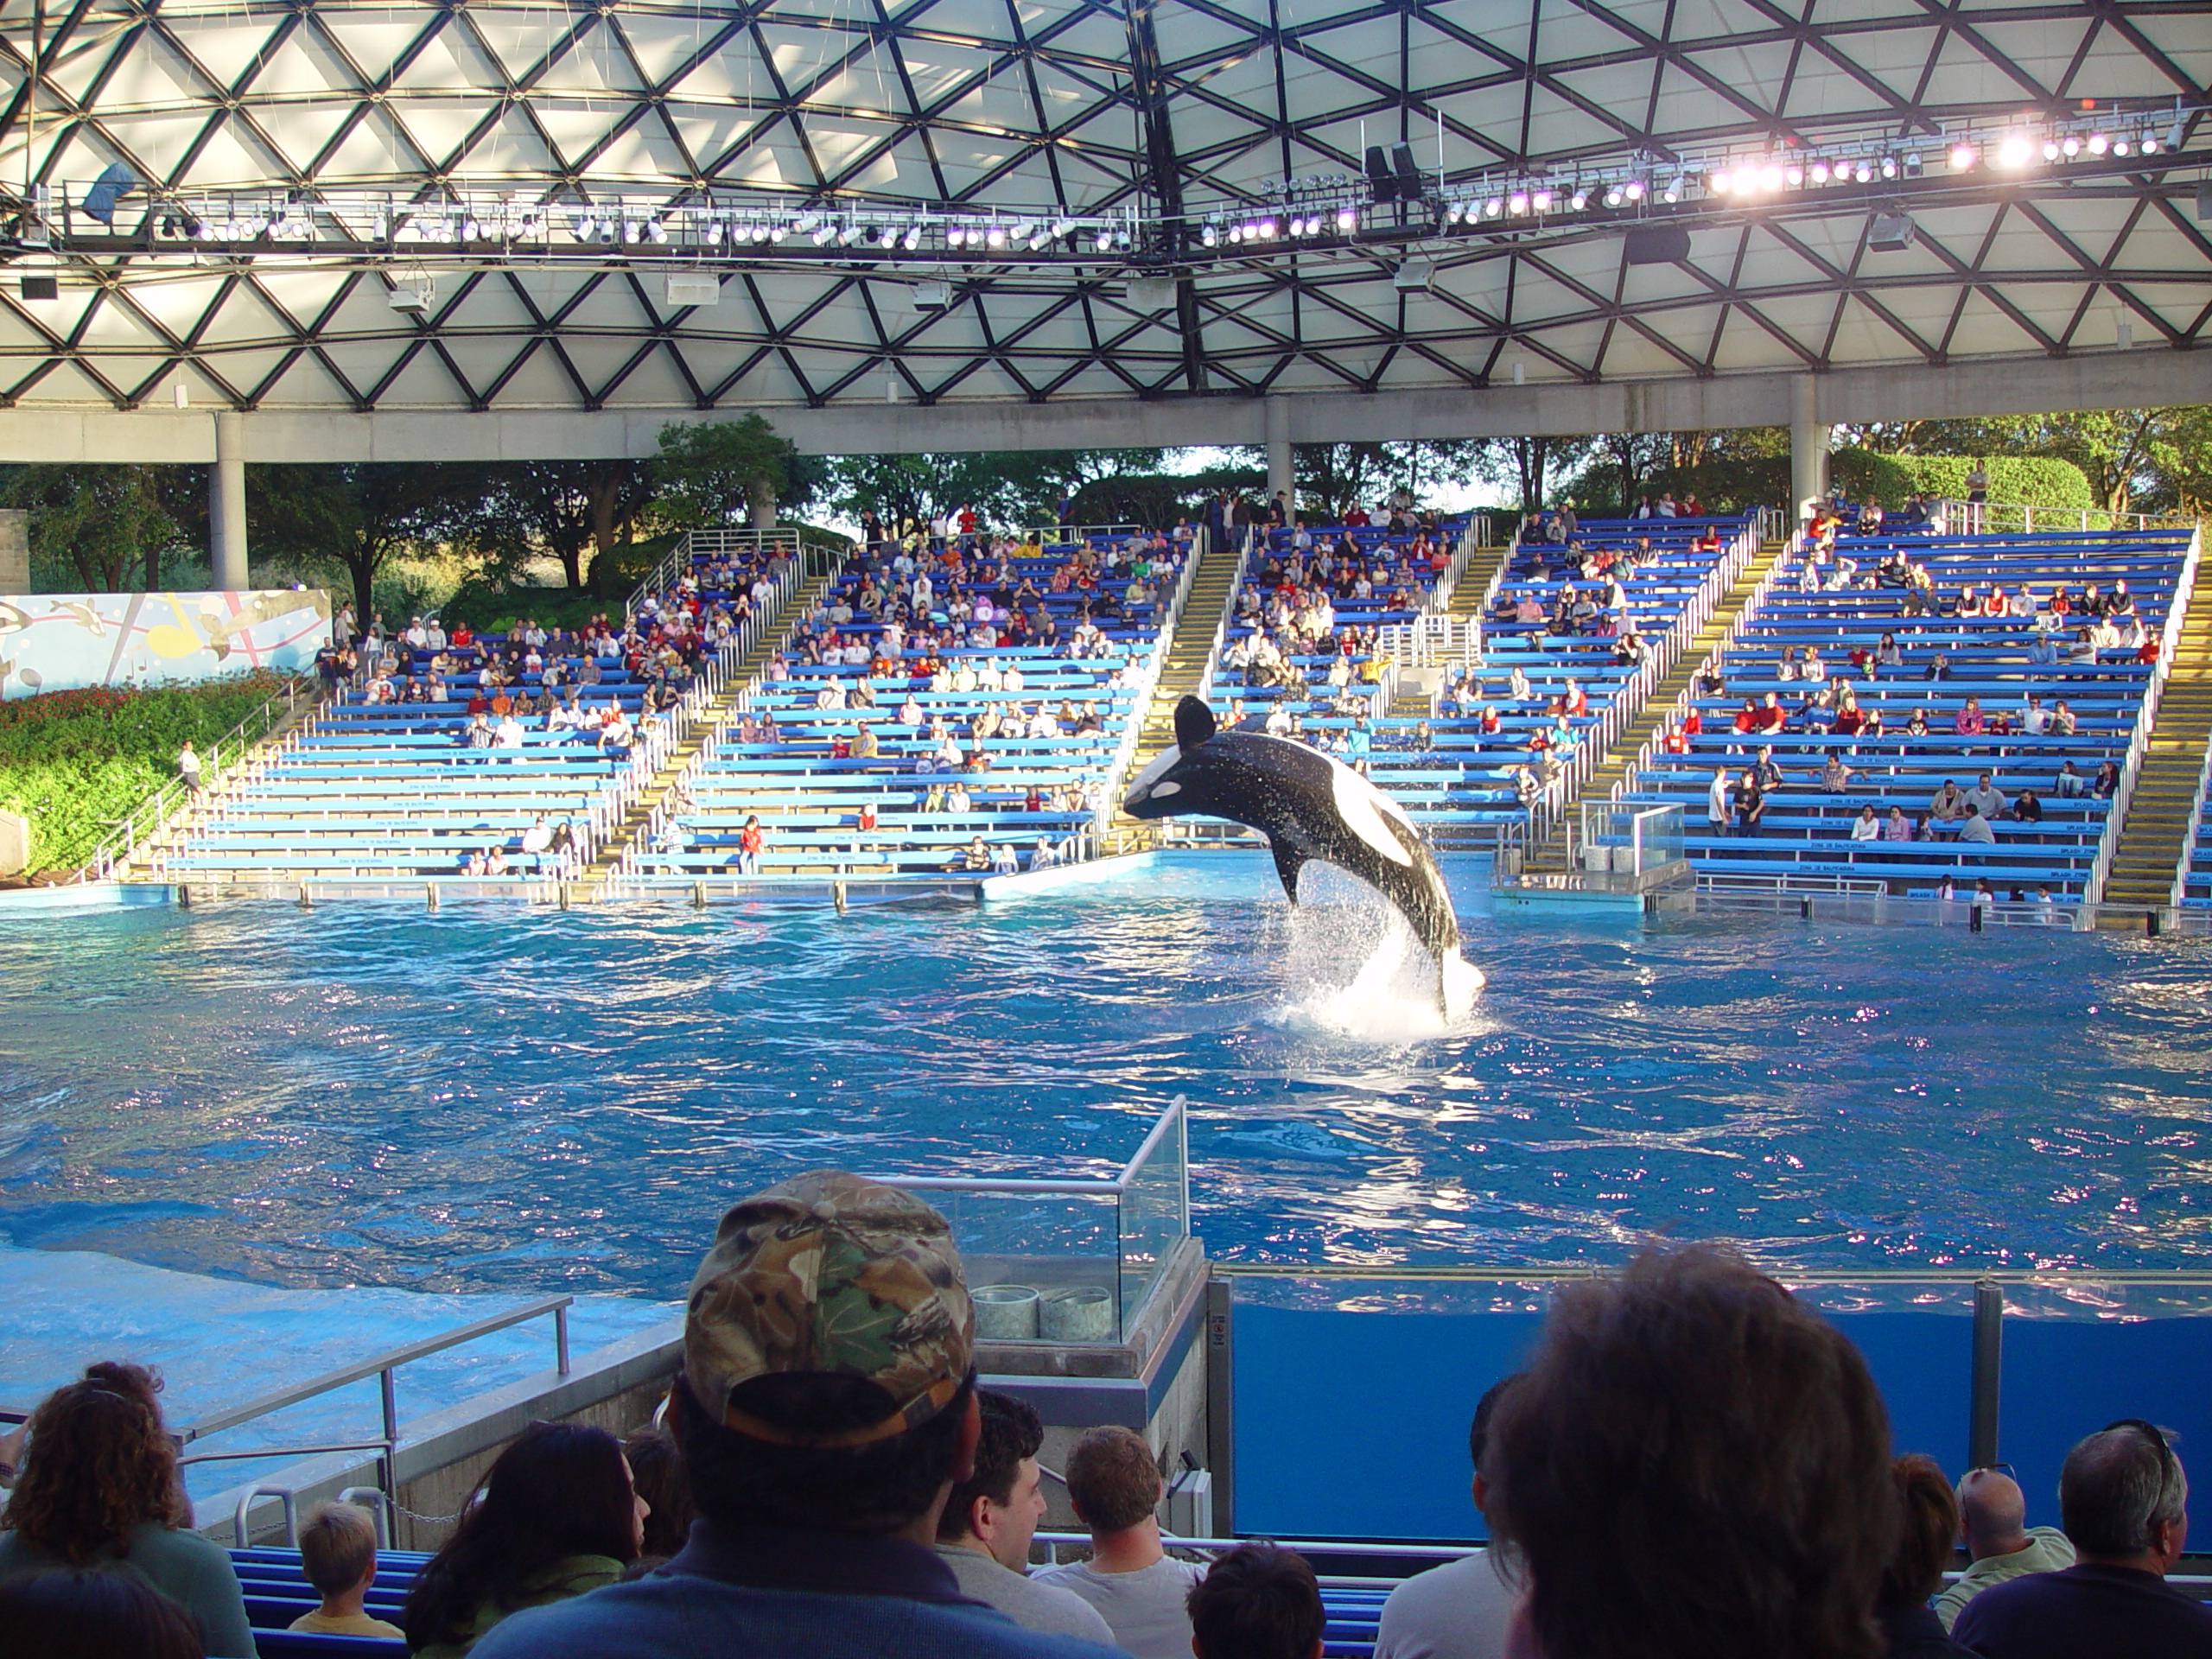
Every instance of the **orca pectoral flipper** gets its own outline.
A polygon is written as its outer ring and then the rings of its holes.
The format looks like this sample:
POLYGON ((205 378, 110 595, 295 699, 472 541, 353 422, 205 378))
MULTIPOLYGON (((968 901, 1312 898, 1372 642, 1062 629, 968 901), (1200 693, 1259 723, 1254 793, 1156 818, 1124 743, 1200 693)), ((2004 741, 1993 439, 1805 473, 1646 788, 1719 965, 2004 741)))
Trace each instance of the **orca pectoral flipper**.
POLYGON ((1282 839, 1270 838, 1270 847, 1278 873, 1290 902, 1294 905, 1298 902, 1298 878, 1306 856, 1282 839))

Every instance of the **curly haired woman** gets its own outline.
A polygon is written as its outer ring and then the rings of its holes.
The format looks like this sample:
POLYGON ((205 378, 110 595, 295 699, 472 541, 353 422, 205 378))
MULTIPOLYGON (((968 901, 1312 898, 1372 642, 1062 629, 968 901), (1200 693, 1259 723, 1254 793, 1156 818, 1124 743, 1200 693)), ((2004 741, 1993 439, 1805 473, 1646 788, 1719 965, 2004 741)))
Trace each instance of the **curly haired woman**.
POLYGON ((147 1368, 105 1361, 88 1367, 83 1380, 56 1389, 31 1414, 23 1464, 0 1525, 0 1577, 67 1567, 135 1573, 181 1606, 200 1625, 208 1654, 222 1659, 256 1659, 240 1587, 226 1551, 190 1530, 191 1513, 159 1405, 160 1376, 147 1368))

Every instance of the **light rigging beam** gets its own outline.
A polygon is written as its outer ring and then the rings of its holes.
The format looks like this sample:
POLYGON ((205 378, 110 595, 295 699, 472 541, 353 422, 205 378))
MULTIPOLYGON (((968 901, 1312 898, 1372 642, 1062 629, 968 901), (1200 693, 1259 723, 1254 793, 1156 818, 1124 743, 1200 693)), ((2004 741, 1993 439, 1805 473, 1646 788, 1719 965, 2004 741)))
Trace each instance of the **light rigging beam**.
MULTIPOLYGON (((1154 0, 1124 0, 1133 95, 1141 123, 1151 188, 1162 224, 1163 249, 1171 260, 1179 261, 1185 251, 1181 162, 1173 141, 1166 86, 1161 69, 1154 17, 1154 0)), ((1184 378, 1187 390, 1196 395, 1208 390, 1200 312, 1192 276, 1185 271, 1176 280, 1176 317, 1182 344, 1184 378)))

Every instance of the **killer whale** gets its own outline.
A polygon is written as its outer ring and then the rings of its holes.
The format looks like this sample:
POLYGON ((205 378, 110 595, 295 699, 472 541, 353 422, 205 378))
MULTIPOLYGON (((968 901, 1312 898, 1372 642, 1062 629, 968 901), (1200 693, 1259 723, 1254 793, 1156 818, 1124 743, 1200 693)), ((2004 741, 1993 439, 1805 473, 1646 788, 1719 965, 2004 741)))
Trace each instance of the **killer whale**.
POLYGON ((1418 940, 1439 963, 1439 1002, 1450 1012, 1450 968, 1459 961, 1459 935, 1449 893, 1428 846, 1398 804, 1349 766, 1303 744, 1258 733, 1220 729, 1205 702, 1186 695, 1173 712, 1177 742, 1131 781, 1122 810, 1142 821, 1179 816, 1213 817, 1243 824, 1267 836, 1283 887, 1294 905, 1300 871, 1309 861, 1334 864, 1375 887, 1403 917, 1418 940))

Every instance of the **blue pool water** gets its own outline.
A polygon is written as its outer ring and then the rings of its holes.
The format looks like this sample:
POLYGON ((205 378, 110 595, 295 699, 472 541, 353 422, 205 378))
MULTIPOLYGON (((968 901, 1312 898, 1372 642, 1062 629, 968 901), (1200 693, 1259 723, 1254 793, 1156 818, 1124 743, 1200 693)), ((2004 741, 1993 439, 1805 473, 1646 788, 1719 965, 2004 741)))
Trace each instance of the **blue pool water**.
POLYGON ((1137 876, 1007 905, 715 910, 227 906, 0 919, 0 1233, 18 1247, 111 1252, 151 1264, 281 1286, 678 1294, 727 1201, 776 1177, 826 1163, 890 1173, 1108 1173, 1178 1092, 1192 1102, 1193 1203, 1210 1250, 1231 1261, 1529 1264, 1617 1260, 1649 1233, 1735 1238, 1770 1264, 1811 1269, 1982 1266, 2202 1267, 2209 1255, 2208 974, 2196 946, 2039 930, 1891 930, 1717 917, 1647 925, 1489 910, 1479 864, 1456 869, 1471 957, 1491 977, 1472 1021, 1440 1032, 1412 1000, 1346 1006, 1374 918, 1361 905, 1324 906, 1294 921, 1261 854, 1166 859, 1137 876))

